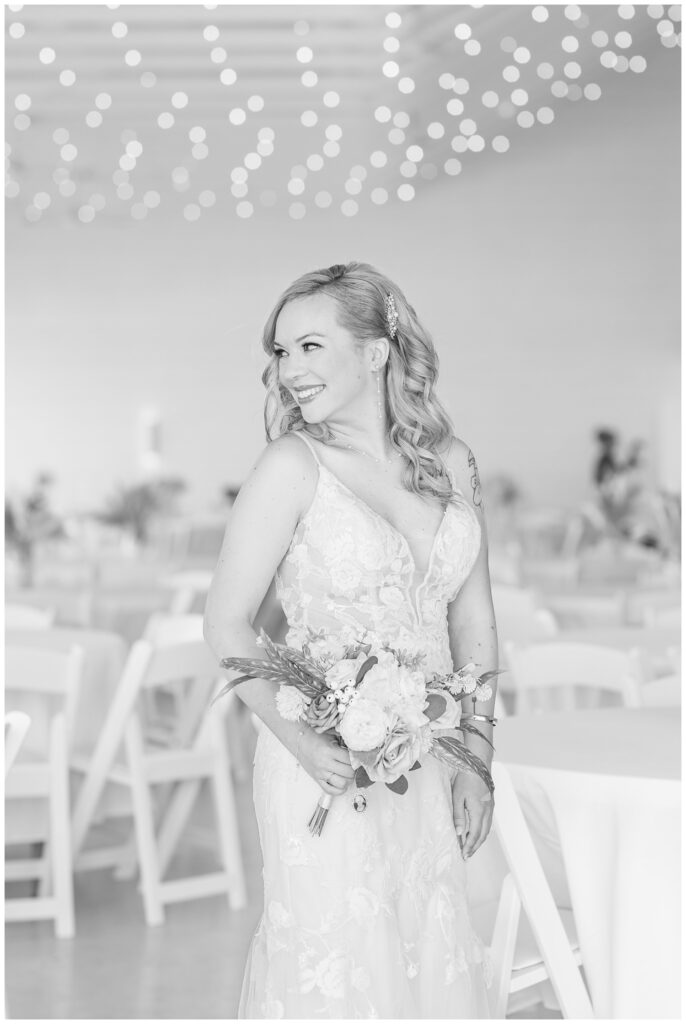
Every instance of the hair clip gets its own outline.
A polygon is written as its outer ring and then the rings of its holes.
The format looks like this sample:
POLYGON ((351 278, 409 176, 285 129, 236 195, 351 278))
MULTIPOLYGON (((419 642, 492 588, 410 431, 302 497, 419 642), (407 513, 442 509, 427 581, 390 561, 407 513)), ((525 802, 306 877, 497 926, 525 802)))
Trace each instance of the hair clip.
POLYGON ((385 300, 385 313, 389 336, 392 340, 396 336, 399 320, 399 316, 395 304, 394 298, 392 293, 388 293, 385 300))

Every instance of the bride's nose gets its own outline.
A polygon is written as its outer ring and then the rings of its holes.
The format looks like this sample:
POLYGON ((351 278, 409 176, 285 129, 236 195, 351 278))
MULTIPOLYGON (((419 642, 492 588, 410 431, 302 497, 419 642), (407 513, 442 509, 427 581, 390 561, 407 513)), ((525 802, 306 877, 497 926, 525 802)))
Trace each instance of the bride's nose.
POLYGON ((305 370, 301 356, 294 354, 288 356, 286 360, 282 358, 279 367, 279 375, 281 383, 285 386, 291 388, 305 382, 305 370))

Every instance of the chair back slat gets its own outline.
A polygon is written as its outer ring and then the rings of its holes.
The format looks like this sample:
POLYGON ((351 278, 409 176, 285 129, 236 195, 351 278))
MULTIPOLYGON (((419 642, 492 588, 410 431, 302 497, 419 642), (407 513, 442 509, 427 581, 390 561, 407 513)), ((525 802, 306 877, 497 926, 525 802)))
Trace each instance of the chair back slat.
POLYGON ((208 678, 212 680, 222 675, 214 655, 203 639, 179 642, 160 646, 150 644, 146 641, 138 641, 136 646, 145 644, 151 651, 141 683, 142 689, 149 689, 189 679, 208 678))
POLYGON ((546 643, 537 643, 522 647, 515 644, 506 644, 507 658, 516 691, 547 690, 557 687, 577 687, 607 690, 618 693, 626 706, 640 706, 640 689, 643 676, 642 657, 638 648, 629 651, 580 642, 555 641, 546 643))
POLYGON ((72 735, 84 663, 84 650, 76 644, 65 650, 58 650, 8 643, 5 650, 5 692, 26 695, 34 695, 51 698, 56 710, 64 713, 68 738, 72 735))
POLYGON ((5 719, 5 775, 6 777, 13 764, 30 724, 30 719, 28 715, 20 711, 6 712, 5 719))
POLYGON ((4 610, 5 629, 46 629, 51 627, 54 623, 56 612, 54 608, 43 608, 30 605, 7 603, 4 610))

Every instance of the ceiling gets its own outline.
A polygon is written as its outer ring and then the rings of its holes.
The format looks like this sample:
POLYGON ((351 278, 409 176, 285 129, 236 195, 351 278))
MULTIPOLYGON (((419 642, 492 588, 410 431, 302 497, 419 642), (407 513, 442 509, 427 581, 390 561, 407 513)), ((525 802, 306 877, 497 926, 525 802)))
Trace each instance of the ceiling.
POLYGON ((265 216, 270 209, 298 219, 322 208, 334 215, 354 216, 372 203, 407 203, 439 178, 458 178, 465 167, 486 158, 508 160, 508 150, 541 133, 552 133, 564 105, 595 103, 654 63, 680 59, 680 6, 386 5, 30 5, 6 5, 6 189, 8 218, 28 225, 59 218, 86 225, 102 218, 130 224, 165 214, 196 221, 212 208, 245 218, 265 216))

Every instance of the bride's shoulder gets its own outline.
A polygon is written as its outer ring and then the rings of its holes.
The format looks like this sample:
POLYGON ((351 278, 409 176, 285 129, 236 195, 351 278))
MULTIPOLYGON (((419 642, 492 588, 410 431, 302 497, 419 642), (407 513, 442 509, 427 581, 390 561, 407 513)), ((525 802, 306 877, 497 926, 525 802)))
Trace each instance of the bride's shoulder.
POLYGON ((292 433, 287 433, 267 443, 257 461, 254 472, 261 479, 269 482, 274 486, 290 492, 297 490, 306 501, 317 481, 317 467, 313 455, 307 448, 306 444, 292 433))
POLYGON ((469 498, 475 507, 482 511, 482 504, 481 487, 478 468, 475 455, 470 446, 463 440, 453 436, 450 447, 444 457, 445 464, 452 470, 456 484, 465 497, 469 498))

